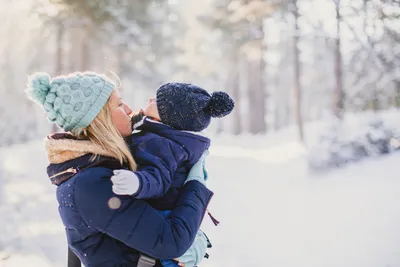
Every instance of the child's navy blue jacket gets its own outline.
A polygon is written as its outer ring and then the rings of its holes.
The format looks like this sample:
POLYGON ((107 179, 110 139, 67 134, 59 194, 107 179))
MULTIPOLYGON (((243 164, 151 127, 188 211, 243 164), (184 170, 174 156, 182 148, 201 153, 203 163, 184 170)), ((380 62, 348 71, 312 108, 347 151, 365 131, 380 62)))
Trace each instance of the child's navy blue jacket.
POLYGON ((210 139, 195 133, 178 130, 156 121, 148 117, 144 117, 140 122, 135 124, 135 129, 141 131, 130 136, 128 142, 132 154, 135 160, 138 165, 138 169, 136 173, 140 180, 140 186, 138 192, 133 197, 141 199, 148 199, 148 202, 154 207, 161 210, 172 209, 175 205, 182 187, 192 166, 199 160, 205 150, 209 149, 210 143, 210 139))

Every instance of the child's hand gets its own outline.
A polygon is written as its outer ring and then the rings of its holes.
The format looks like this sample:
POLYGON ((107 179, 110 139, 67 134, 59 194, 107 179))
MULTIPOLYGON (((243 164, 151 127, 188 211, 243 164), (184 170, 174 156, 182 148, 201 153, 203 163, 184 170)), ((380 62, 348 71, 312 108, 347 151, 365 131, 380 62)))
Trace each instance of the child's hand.
POLYGON ((197 233, 194 241, 190 248, 185 253, 185 254, 178 258, 179 266, 191 267, 198 266, 203 259, 204 259, 208 245, 208 239, 205 235, 200 229, 197 233))
POLYGON ((115 194, 120 195, 132 195, 136 193, 138 191, 139 187, 139 179, 134 172, 127 170, 115 170, 113 171, 114 175, 110 178, 113 184, 112 189, 115 194))

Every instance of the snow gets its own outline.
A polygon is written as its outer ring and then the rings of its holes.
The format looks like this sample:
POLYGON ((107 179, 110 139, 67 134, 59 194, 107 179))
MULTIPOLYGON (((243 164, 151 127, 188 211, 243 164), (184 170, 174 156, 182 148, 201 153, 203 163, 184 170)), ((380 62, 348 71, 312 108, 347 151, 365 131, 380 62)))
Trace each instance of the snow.
POLYGON ((1 227, 0 242, 0 267, 23 266, 65 266, 66 259, 65 250, 66 243, 64 229, 58 216, 57 205, 55 197, 55 189, 46 177, 46 168, 47 160, 42 140, 23 145, 16 145, 2 152, 2 168, 3 186, 0 201, 0 223, 1 227))
POLYGON ((309 154, 309 167, 314 170, 320 171, 358 161, 370 157, 379 157, 383 154, 391 153, 399 149, 400 133, 400 125, 398 119, 400 114, 398 110, 393 110, 377 112, 376 113, 368 112, 353 114, 346 114, 343 120, 336 120, 331 121, 324 126, 320 136, 314 144, 310 145, 309 154))
MULTIPOLYGON (((206 215, 202 228, 210 238, 213 246, 209 251, 210 259, 202 261, 201 267, 233 266, 318 267, 355 267, 400 266, 400 233, 397 228, 400 223, 400 210, 398 206, 400 199, 400 182, 397 165, 400 160, 400 153, 369 159, 324 173, 309 173, 307 165, 307 152, 304 146, 297 143, 295 135, 291 135, 292 129, 266 136, 215 136, 207 163, 210 178, 208 185, 215 193, 209 207, 210 212, 221 222, 219 226, 214 226, 206 215)), ((45 173, 47 160, 41 140, 23 145, 17 145, 0 151, 3 184, 0 188, 0 267, 32 266, 51 267, 66 266, 66 245, 63 227, 58 215, 54 186, 49 181, 45 173)))

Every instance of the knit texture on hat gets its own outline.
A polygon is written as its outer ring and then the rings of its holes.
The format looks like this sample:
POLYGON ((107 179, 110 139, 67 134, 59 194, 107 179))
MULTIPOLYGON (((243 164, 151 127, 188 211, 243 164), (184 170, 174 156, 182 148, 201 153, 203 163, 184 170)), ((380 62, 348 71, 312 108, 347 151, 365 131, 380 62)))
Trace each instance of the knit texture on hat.
POLYGON ((162 122, 176 129, 181 130, 200 132, 209 126, 212 117, 223 117, 229 114, 233 110, 235 103, 226 92, 215 92, 210 95, 207 91, 195 85, 186 83, 167 83, 158 88, 156 98, 158 110, 162 122))
POLYGON ((75 129, 87 127, 94 119, 106 103, 116 85, 105 76, 94 73, 84 72, 86 73, 73 73, 66 76, 61 76, 51 79, 49 75, 45 73, 36 73, 29 77, 28 85, 26 91, 28 97, 43 107, 47 114, 49 121, 56 123, 67 132, 75 129))

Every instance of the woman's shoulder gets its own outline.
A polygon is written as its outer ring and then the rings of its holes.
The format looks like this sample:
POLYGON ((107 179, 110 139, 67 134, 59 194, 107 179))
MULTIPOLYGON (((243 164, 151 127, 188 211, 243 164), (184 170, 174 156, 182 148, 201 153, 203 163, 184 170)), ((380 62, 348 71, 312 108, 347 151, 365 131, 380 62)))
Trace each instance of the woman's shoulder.
POLYGON ((66 223, 79 223, 81 219, 88 227, 94 226, 105 227, 113 216, 114 213, 120 200, 116 198, 112 191, 112 184, 110 178, 112 174, 112 170, 105 167, 91 167, 80 171, 71 178, 60 185, 57 190, 57 196, 60 207, 61 216, 66 219, 66 223))
POLYGON ((82 158, 67 163, 63 163, 61 167, 55 166, 54 164, 48 167, 48 171, 53 171, 68 170, 72 169, 76 173, 72 176, 66 177, 58 184, 57 195, 61 202, 67 195, 72 197, 71 201, 75 203, 77 207, 86 205, 91 199, 101 201, 108 195, 112 195, 112 184, 110 179, 113 174, 113 169, 123 169, 124 167, 120 164, 118 160, 111 158, 102 156, 98 157, 91 161, 89 155, 82 158))
POLYGON ((112 174, 112 170, 102 167, 92 167, 80 171, 69 179, 58 185, 56 194, 59 205, 59 211, 62 218, 70 218, 64 223, 68 224, 68 227, 74 227, 69 224, 75 224, 87 213, 86 211, 100 206, 95 203, 107 203, 106 195, 112 194, 111 190, 111 186, 109 183, 110 179, 109 178, 112 174), (71 222, 71 215, 73 219, 71 222), (106 189, 110 187, 110 190, 106 189))
POLYGON ((92 167, 82 170, 75 175, 75 187, 81 187, 84 189, 89 188, 93 188, 93 186, 97 187, 106 185, 111 183, 110 179, 113 174, 113 173, 112 169, 100 166, 94 166, 96 167, 92 167))
POLYGON ((112 170, 104 167, 91 167, 81 171, 75 175, 73 183, 74 190, 75 200, 78 206, 88 204, 93 201, 100 201, 104 200, 108 198, 112 195, 112 183, 110 179, 113 174, 112 170))

